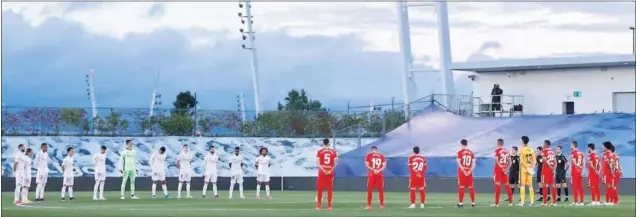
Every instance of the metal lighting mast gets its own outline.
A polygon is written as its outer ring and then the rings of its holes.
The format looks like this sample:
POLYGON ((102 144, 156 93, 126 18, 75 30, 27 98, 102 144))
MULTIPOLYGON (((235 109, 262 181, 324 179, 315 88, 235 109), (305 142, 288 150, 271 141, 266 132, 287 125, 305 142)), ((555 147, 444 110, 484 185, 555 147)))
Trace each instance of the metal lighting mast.
MULTIPOLYGON (((87 75, 86 73, 87 93, 89 101, 90 99, 92 110, 92 119, 91 124, 92 126, 95 119, 96 121, 97 115, 98 117, 96 102, 94 91, 94 70, 90 69, 88 73, 87 75)), ((93 125, 93 127, 95 132, 97 132, 97 131, 93 125)))
POLYGON ((260 101, 259 96, 260 91, 258 83, 259 83, 258 74, 258 64, 257 49, 254 41, 255 39, 253 28, 253 17, 251 11, 251 0, 242 0, 239 4, 239 8, 244 9, 245 14, 239 11, 238 15, 241 19, 241 23, 247 27, 247 30, 241 28, 239 31, 241 32, 243 41, 247 40, 249 43, 249 47, 242 43, 242 48, 250 51, 252 58, 252 70, 254 99, 255 103, 256 116, 260 115, 261 111, 260 101))
POLYGON ((405 114, 408 120, 410 113, 409 79, 411 80, 415 72, 419 73, 428 72, 442 73, 443 83, 443 94, 447 95, 444 99, 444 105, 450 108, 450 97, 455 94, 454 87, 454 81, 452 71, 450 67, 451 63, 450 37, 448 21, 447 5, 445 1, 430 3, 408 3, 404 1, 395 2, 397 7, 400 48, 402 54, 404 75, 403 76, 403 87, 405 114), (410 34, 410 28, 408 12, 408 7, 423 7, 435 7, 437 18, 439 45, 440 58, 439 69, 433 70, 428 69, 424 70, 420 69, 414 69, 413 64, 410 34))
POLYGON ((158 93, 158 86, 160 74, 160 71, 158 71, 157 74, 155 86, 152 94, 150 106, 149 115, 148 117, 152 117, 154 113, 155 107, 159 106, 162 104, 161 99, 161 94, 158 93))
POLYGON ((241 115, 241 119, 243 124, 246 123, 246 110, 244 100, 244 95, 243 93, 239 93, 239 95, 237 95, 238 111, 239 111, 241 115))

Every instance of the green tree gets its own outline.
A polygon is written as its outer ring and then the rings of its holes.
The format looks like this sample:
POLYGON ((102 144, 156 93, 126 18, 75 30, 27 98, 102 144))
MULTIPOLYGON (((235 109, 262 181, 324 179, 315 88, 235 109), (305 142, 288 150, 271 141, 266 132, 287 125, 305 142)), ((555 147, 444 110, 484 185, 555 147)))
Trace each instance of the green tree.
POLYGON ((283 102, 278 102, 278 111, 274 112, 265 112, 258 116, 255 122, 248 125, 250 129, 246 133, 250 135, 257 136, 325 136, 331 132, 333 119, 324 107, 320 101, 316 100, 310 99, 304 89, 298 90, 293 89, 289 91, 283 102))
POLYGON ((67 126, 75 128, 80 132, 84 131, 84 124, 87 123, 87 113, 84 109, 80 108, 62 108, 60 109, 61 117, 61 122, 67 126))
POLYGON ((180 92, 176 97, 175 103, 174 101, 173 103, 174 109, 173 113, 176 113, 180 115, 191 114, 190 110, 194 108, 195 108, 198 103, 194 95, 189 91, 184 91, 186 92, 180 92))
MULTIPOLYGON (((166 135, 178 136, 182 136, 189 135, 193 132, 195 123, 193 119, 193 114, 192 109, 195 108, 198 103, 194 95, 189 91, 181 92, 176 96, 176 100, 172 103, 174 107, 170 117, 166 117, 162 118, 158 121, 160 127, 166 135)), ((149 125, 152 126, 152 122, 150 122, 149 125)))

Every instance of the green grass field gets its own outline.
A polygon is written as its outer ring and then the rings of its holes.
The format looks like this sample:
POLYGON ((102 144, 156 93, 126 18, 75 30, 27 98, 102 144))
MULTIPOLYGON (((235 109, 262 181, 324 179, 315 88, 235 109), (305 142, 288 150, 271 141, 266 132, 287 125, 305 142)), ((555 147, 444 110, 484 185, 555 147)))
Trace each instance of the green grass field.
POLYGON ((236 198, 238 192, 236 190, 234 199, 227 199, 227 191, 222 191, 219 199, 200 197, 200 191, 195 191, 192 199, 161 198, 151 199, 149 192, 138 192, 139 200, 121 200, 118 192, 106 192, 107 201, 92 201, 92 192, 76 192, 76 201, 60 201, 60 192, 47 192, 45 197, 48 201, 28 204, 21 206, 12 205, 13 194, 9 192, 2 193, 2 216, 9 217, 13 216, 30 217, 50 217, 54 216, 71 217, 89 216, 93 217, 108 216, 209 216, 251 216, 255 217, 268 216, 420 216, 521 216, 535 217, 556 216, 562 217, 607 216, 617 217, 622 216, 636 216, 635 197, 631 196, 621 196, 621 204, 613 207, 570 207, 565 203, 561 203, 556 207, 510 207, 506 205, 496 208, 489 207, 493 202, 493 194, 477 194, 477 207, 466 206, 461 209, 455 207, 456 201, 456 194, 427 194, 427 209, 406 209, 409 204, 408 193, 396 193, 392 192, 386 194, 386 209, 380 211, 375 200, 373 210, 363 210, 366 194, 362 192, 334 192, 334 210, 315 211, 314 192, 298 191, 272 191, 273 199, 254 199, 254 191, 246 191, 246 199, 236 198))

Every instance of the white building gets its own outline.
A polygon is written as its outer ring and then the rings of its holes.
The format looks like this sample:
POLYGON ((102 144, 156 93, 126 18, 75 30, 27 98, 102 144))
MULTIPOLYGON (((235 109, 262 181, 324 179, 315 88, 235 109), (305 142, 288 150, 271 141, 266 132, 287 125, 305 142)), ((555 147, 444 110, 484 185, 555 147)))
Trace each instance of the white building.
POLYGON ((453 63, 452 69, 456 71, 467 71, 475 73, 468 77, 473 80, 473 96, 480 99, 482 104, 489 104, 491 100, 491 94, 494 84, 499 84, 505 94, 501 97, 502 111, 509 112, 513 105, 523 105, 523 114, 565 114, 567 109, 576 114, 607 112, 621 112, 632 113, 636 112, 636 70, 635 55, 612 55, 577 57, 568 57, 502 60, 478 62, 453 63))

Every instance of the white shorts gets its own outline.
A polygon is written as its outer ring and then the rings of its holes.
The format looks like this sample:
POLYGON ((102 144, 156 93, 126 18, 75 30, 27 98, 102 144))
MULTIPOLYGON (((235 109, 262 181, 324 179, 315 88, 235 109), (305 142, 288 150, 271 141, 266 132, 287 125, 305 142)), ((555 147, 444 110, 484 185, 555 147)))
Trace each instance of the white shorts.
POLYGON ((48 173, 38 171, 36 174, 36 183, 46 184, 48 179, 48 173))
POLYGON ((209 183, 216 183, 217 181, 217 174, 213 173, 209 173, 204 176, 204 182, 209 183))
POLYGON ((106 173, 104 172, 96 172, 94 175, 96 181, 105 181, 106 177, 106 173))
POLYGON ((232 174, 231 179, 231 184, 235 183, 240 184, 244 183, 243 182, 243 174, 232 174))
POLYGON ((184 171, 180 172, 179 178, 179 182, 190 182, 191 180, 191 173, 188 171, 184 171))
POLYGON ((165 172, 153 172, 152 175, 152 181, 165 181, 165 172))
POLYGON ((21 184, 23 188, 29 188, 31 185, 31 180, 32 180, 31 176, 23 176, 21 181, 23 182, 21 184))
POLYGON ((24 183, 23 176, 24 178, 23 171, 16 171, 14 175, 15 177, 15 183, 16 187, 20 186, 24 183))
POLYGON ((270 180, 270 176, 266 174, 258 174, 257 177, 257 182, 269 182, 270 180))
POLYGON ((73 186, 74 184, 74 177, 72 175, 70 176, 65 175, 63 178, 63 186, 73 186))

